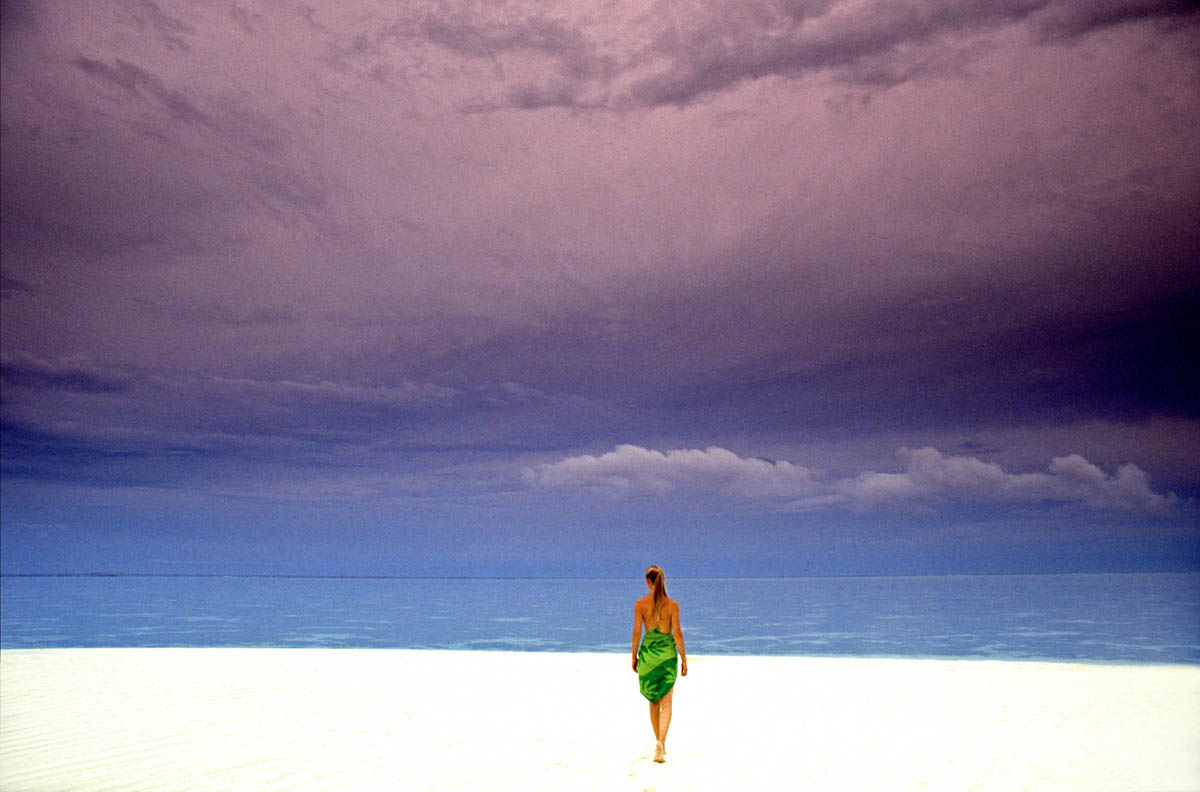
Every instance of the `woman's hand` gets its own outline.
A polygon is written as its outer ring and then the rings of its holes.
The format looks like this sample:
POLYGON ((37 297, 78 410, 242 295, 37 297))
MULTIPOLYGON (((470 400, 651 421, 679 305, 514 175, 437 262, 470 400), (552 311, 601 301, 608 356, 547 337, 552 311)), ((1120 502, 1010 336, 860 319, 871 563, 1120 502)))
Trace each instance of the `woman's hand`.
POLYGON ((681 676, 687 676, 688 672, 688 668, 686 658, 681 658, 681 676))
POLYGON ((637 673, 638 669, 638 659, 635 654, 632 659, 632 667, 634 672, 637 673))

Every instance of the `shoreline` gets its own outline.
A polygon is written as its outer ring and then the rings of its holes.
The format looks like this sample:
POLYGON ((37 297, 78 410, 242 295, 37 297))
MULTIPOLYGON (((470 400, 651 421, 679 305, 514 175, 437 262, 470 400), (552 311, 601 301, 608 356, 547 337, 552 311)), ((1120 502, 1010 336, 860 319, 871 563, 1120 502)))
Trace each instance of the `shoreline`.
POLYGON ((666 765, 655 765, 646 705, 624 653, 313 648, 0 649, 0 787, 6 790, 343 789, 701 789, 755 783, 811 789, 1160 790, 1200 790, 1200 666, 1101 662, 689 654, 690 675, 678 681, 666 765))
MULTIPOLYGON (((7 646, 0 644, 0 653, 144 651, 169 651, 184 650, 207 651, 275 651, 410 652, 419 653, 436 652, 470 654, 563 655, 628 656, 629 649, 598 650, 593 648, 574 650, 524 648, 520 649, 487 647, 466 649, 435 646, 421 647, 371 646, 287 645, 268 644, 254 645, 148 645, 98 646, 77 645, 65 646, 7 646)), ((971 663, 976 662, 1017 663, 1055 665, 1200 668, 1200 660, 1147 660, 1123 658, 1063 657, 1048 656, 865 654, 808 653, 804 654, 764 654, 708 652, 702 655, 709 658, 786 658, 810 660, 887 660, 924 662, 971 663)))

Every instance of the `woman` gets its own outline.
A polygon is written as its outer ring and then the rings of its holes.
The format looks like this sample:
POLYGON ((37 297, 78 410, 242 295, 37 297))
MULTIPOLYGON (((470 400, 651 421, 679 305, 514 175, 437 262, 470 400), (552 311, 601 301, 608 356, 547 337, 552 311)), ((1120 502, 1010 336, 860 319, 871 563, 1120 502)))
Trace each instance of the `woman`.
POLYGON ((678 603, 667 596, 664 572, 656 564, 646 570, 645 578, 650 593, 636 602, 635 609, 635 621, 632 639, 633 670, 638 673, 641 693, 649 700, 650 716, 656 739, 654 762, 665 762, 665 743, 672 712, 672 696, 678 659, 680 674, 687 676, 686 654, 680 623, 678 603))

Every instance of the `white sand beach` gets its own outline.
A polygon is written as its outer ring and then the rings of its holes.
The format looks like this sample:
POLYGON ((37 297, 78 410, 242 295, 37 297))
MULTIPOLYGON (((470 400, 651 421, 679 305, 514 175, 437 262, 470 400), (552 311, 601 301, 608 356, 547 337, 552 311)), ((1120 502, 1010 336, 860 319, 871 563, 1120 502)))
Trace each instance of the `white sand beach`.
POLYGON ((1013 662, 774 657, 691 656, 689 676, 678 682, 666 764, 652 763, 653 739, 646 708, 626 655, 321 649, 73 649, 0 651, 0 788, 8 792, 114 790, 477 790, 507 789, 686 790, 741 788, 827 790, 1055 790, 1193 792, 1200 789, 1200 667, 1013 662))

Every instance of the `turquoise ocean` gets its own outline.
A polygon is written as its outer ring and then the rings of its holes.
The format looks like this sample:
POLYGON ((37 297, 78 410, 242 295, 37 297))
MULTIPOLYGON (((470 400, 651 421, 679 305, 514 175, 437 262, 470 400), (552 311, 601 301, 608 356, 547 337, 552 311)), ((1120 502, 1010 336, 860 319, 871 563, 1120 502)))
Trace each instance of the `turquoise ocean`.
MULTIPOLYGON (((629 652, 635 599, 646 592, 641 579, 564 579, 78 575, 0 577, 0 647, 340 647, 583 652, 629 652)), ((971 658, 1200 664, 1200 573, 992 575, 912 577, 739 578, 669 579, 669 594, 681 603, 684 633, 689 654, 727 654, 971 658)))

